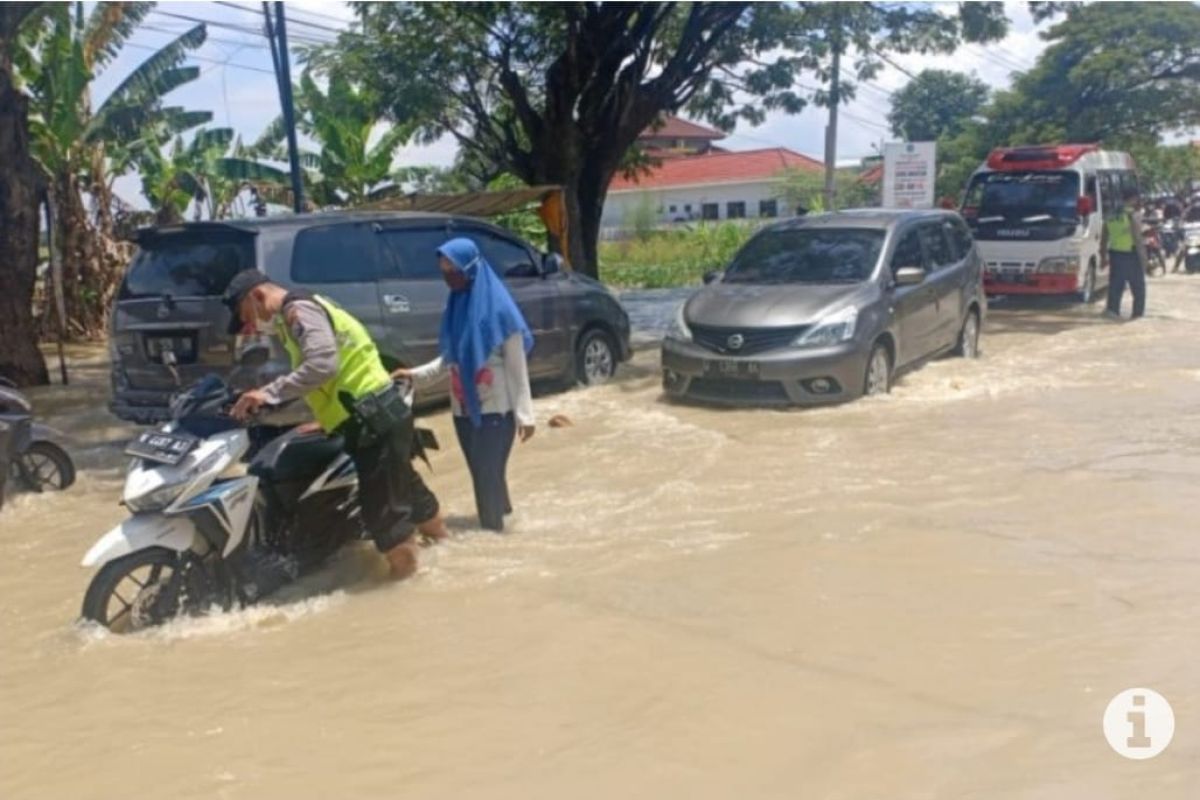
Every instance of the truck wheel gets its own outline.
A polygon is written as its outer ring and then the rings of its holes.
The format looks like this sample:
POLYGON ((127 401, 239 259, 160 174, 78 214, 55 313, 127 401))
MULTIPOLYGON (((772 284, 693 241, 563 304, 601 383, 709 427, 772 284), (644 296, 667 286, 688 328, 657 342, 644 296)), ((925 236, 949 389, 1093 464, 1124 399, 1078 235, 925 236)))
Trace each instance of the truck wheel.
POLYGON ((1084 284, 1077 294, 1079 301, 1084 304, 1091 304, 1096 298, 1096 292, 1097 272, 1095 263, 1094 262, 1089 265, 1085 278, 1084 284))

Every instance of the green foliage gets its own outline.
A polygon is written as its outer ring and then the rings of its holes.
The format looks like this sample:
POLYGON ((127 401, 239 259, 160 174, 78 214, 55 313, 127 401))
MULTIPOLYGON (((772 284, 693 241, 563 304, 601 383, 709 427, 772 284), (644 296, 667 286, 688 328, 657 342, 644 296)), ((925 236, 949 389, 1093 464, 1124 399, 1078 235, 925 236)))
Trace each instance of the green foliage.
MULTIPOLYGON (((548 237, 545 225, 534 208, 528 208, 493 217, 491 221, 514 232, 544 252, 548 246, 548 237)), ((485 191, 502 191, 523 188, 525 184, 519 179, 507 173, 494 179, 485 187, 485 191)))
POLYGON ((737 251, 757 231, 754 225, 726 222, 717 224, 702 224, 655 232, 643 239, 601 243, 599 248, 600 278, 607 284, 624 288, 664 288, 698 284, 706 272, 723 269, 737 251))
POLYGON ((1182 198, 1189 193, 1192 181, 1200 180, 1200 148, 1190 144, 1184 144, 1172 146, 1161 146, 1153 142, 1140 142, 1130 147, 1132 154, 1138 167, 1143 190, 1154 192, 1167 192, 1182 198))
MULTIPOLYGON (((381 193, 392 192, 392 164, 398 150, 411 136, 412 126, 390 125, 380 135, 377 130, 381 121, 379 103, 370 91, 348 79, 344 70, 330 72, 327 89, 322 92, 311 71, 306 70, 295 90, 298 129, 316 141, 320 147, 319 152, 302 154, 302 165, 305 170, 305 190, 318 206, 354 206, 380 197, 381 193)), ((284 148, 286 132, 280 117, 272 122, 251 150, 256 154, 280 161, 288 160, 284 148)))
POLYGON ((919 74, 903 88, 894 93, 888 120, 895 135, 906 141, 938 141, 959 135, 963 129, 981 110, 987 102, 989 90, 986 84, 974 77, 951 71, 928 69, 919 74))
POLYGON ((649 193, 642 193, 630 211, 626 222, 628 227, 632 229, 639 240, 646 241, 654 231, 660 219, 659 204, 649 193))
MULTIPOLYGON (((826 212, 824 194, 824 172, 789 168, 783 172, 781 194, 788 213, 792 213, 801 208, 811 213, 826 212)), ((854 169, 837 169, 834 173, 834 183, 838 209, 844 209, 879 205, 875 187, 860 181, 861 171, 854 169)))

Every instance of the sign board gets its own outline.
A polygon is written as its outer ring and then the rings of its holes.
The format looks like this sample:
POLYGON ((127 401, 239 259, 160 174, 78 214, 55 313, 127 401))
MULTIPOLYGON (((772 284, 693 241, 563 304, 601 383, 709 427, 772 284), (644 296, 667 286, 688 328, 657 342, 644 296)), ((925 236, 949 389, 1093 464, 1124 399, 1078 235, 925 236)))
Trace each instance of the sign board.
POLYGON ((933 208, 935 200, 936 158, 936 142, 913 142, 909 143, 889 143, 884 146, 883 206, 891 208, 933 208))

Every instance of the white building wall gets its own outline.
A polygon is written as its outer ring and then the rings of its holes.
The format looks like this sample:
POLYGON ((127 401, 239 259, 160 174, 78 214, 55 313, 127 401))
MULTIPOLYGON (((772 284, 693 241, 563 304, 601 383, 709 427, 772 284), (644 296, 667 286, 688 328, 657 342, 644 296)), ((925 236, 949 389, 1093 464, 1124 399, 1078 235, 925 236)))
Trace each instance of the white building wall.
POLYGON ((718 209, 718 220, 728 219, 728 203, 741 201, 745 204, 745 217, 749 219, 759 218, 759 201, 773 199, 777 200, 777 215, 781 217, 791 216, 795 209, 788 209, 782 195, 782 183, 778 180, 767 179, 753 182, 700 185, 610 192, 607 196, 601 219, 601 227, 611 229, 632 228, 638 207, 648 199, 656 213, 655 218, 658 223, 666 223, 684 219, 701 220, 703 205, 716 202, 718 209))

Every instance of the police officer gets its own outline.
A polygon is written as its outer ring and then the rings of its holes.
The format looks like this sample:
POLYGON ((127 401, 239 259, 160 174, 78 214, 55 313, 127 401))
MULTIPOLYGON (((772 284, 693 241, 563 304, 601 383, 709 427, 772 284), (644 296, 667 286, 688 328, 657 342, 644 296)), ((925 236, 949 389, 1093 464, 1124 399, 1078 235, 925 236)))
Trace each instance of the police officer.
POLYGON ((1118 318, 1126 282, 1130 285, 1133 297, 1132 319, 1144 316, 1146 296, 1146 266, 1148 262, 1141 233, 1141 220, 1136 211, 1137 192, 1131 187, 1127 187, 1122 195, 1122 203, 1104 225, 1110 269, 1106 314, 1118 318))
POLYGON ((376 346, 361 323, 327 298, 300 291, 289 291, 254 269, 235 274, 223 298, 233 315, 229 330, 232 335, 248 327, 278 335, 291 361, 292 371, 261 387, 241 394, 231 413, 244 422, 261 407, 303 397, 316 419, 305 428, 343 436, 357 469, 363 522, 380 552, 386 554, 394 577, 405 578, 416 570, 418 549, 414 529, 433 539, 444 539, 446 532, 437 501, 412 466, 413 421, 410 410, 382 364, 376 346))

